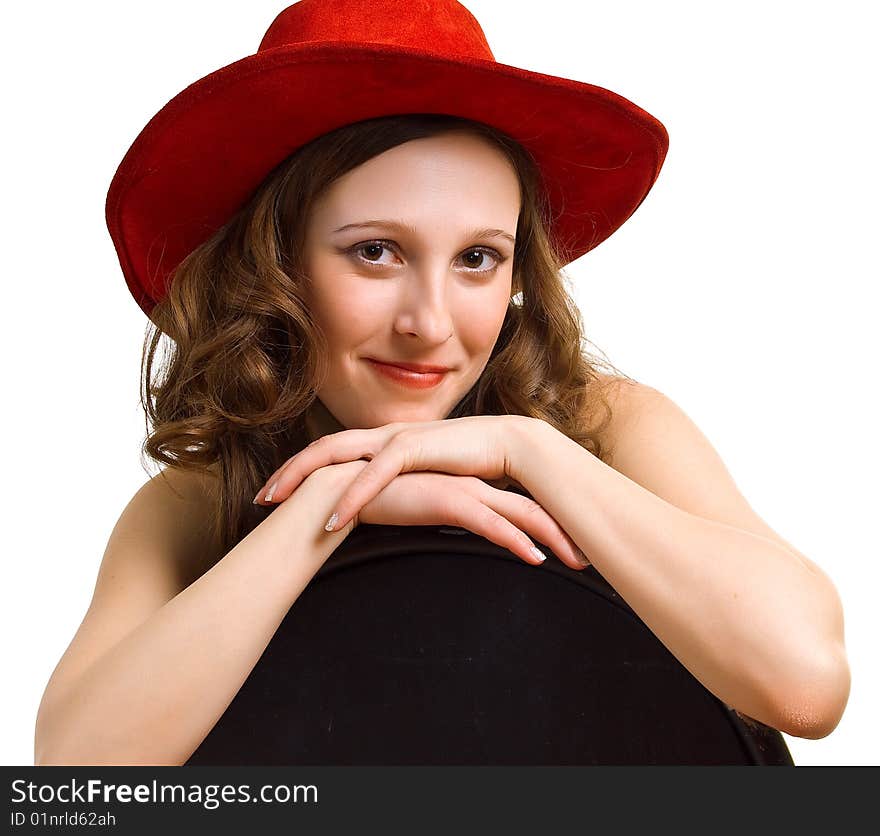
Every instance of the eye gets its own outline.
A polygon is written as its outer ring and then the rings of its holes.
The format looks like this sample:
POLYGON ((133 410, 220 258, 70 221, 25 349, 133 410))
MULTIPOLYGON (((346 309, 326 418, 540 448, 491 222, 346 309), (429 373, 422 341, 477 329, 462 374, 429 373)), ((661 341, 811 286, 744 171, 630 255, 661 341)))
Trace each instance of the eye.
MULTIPOLYGON (((493 272, 506 259, 493 249, 485 247, 478 247, 467 250, 463 255, 467 264, 469 258, 475 257, 480 260, 480 264, 484 263, 487 256, 492 259, 494 263, 489 268, 472 270, 472 272, 493 272)), ((469 266, 473 266, 472 261, 469 266)))
MULTIPOLYGON (((497 251, 489 247, 479 246, 468 249, 460 256, 467 267, 466 272, 475 273, 492 273, 507 259, 497 251), (494 262, 488 267, 482 267, 488 257, 494 262)), ((346 250, 357 258, 360 262, 379 267, 389 266, 390 262, 383 262, 378 260, 382 255, 383 250, 391 251, 394 246, 392 242, 383 240, 375 240, 357 244, 346 250)))
POLYGON ((358 256, 359 260, 375 265, 384 266, 388 262, 381 262, 373 259, 381 257, 382 251, 390 249, 385 242, 379 241, 373 241, 355 245, 350 251, 358 256), (368 258, 363 258, 360 254, 362 252, 368 254, 368 258))

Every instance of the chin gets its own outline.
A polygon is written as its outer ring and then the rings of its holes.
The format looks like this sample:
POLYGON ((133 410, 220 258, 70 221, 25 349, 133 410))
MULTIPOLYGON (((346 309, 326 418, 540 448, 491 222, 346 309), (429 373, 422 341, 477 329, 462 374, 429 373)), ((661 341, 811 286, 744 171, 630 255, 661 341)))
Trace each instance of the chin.
POLYGON ((451 410, 453 406, 447 407, 442 404, 434 404, 424 403, 422 404, 408 404, 390 405, 386 408, 378 410, 378 414, 373 415, 374 422, 372 426, 383 426, 394 422, 411 423, 427 422, 443 419, 451 410))
POLYGON ((415 407, 413 408, 406 408, 390 409, 383 412, 382 424, 387 424, 395 422, 404 422, 408 423, 423 422, 438 420, 444 417, 446 413, 437 408, 415 407))

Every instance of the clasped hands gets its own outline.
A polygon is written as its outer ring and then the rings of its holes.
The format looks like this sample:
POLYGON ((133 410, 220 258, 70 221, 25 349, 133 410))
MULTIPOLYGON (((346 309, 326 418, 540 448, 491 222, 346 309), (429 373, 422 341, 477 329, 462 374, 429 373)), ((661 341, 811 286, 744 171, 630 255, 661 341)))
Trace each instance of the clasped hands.
POLYGON ((578 547, 553 518, 535 500, 498 487, 522 479, 523 434, 538 431, 537 419, 512 415, 494 416, 488 415, 423 422, 397 422, 370 429, 351 429, 323 436, 284 462, 269 478, 254 498, 255 503, 281 503, 313 472, 324 467, 349 463, 358 473, 343 494, 325 529, 331 532, 342 528, 350 521, 394 525, 450 525, 465 528, 517 554, 528 563, 538 565, 545 559, 528 535, 548 545, 565 564, 579 571, 589 564, 578 547))

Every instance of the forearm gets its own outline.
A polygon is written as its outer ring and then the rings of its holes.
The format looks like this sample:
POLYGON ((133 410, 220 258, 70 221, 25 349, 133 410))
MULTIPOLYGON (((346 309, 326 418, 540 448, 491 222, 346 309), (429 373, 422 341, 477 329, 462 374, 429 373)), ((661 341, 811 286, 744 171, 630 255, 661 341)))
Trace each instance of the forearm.
POLYGON ((661 499, 588 453, 574 442, 547 426, 546 430, 519 433, 521 467, 513 475, 575 541, 595 567, 678 660, 713 694, 745 715, 797 736, 819 736, 836 686, 838 666, 825 629, 833 602, 826 580, 813 572, 795 555, 767 538, 690 514, 661 499))
POLYGON ((37 765, 175 765, 184 763, 225 711, 265 649, 284 616, 328 556, 352 530, 353 524, 329 535, 321 528, 345 485, 322 471, 314 473, 300 488, 198 580, 174 597, 97 661, 62 695, 48 695, 37 719, 37 765))

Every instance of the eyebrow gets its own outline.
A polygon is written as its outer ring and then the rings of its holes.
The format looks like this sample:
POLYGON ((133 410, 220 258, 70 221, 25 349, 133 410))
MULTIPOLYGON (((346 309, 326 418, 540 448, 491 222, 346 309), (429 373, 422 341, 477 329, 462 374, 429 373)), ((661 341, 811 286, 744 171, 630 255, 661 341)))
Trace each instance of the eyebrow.
MULTIPOLYGON (((400 232, 407 232, 416 235, 416 229, 410 225, 399 221, 374 219, 364 222, 347 224, 333 231, 333 234, 353 229, 374 228, 385 228, 400 232)), ((515 245, 515 238, 503 230, 494 228, 472 230, 469 237, 476 238, 503 238, 515 245)))

